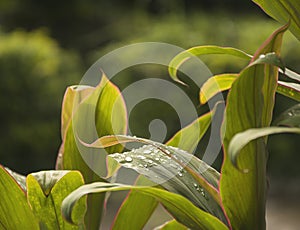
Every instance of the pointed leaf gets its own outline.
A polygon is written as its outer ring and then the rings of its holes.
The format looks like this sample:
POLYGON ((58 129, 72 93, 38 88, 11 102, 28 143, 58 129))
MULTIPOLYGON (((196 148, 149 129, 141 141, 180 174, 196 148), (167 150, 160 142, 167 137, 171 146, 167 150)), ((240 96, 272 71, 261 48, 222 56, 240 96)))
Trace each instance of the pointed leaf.
POLYGON ((300 12, 300 3, 299 1, 291 0, 279 0, 275 1, 271 0, 253 0, 253 3, 254 2, 260 6, 265 12, 276 20, 284 24, 288 23, 290 20, 290 29, 292 33, 296 36, 299 41, 300 39, 300 16, 299 18, 300 12))
POLYGON ((133 190, 147 195, 153 197, 163 205, 173 216, 177 221, 188 227, 192 229, 211 229, 222 230, 227 228, 224 224, 215 217, 203 211, 195 206, 188 200, 182 196, 177 194, 172 193, 159 188, 143 186, 134 186, 118 184, 106 183, 100 182, 96 182, 96 183, 85 185, 76 190, 69 195, 63 202, 63 213, 67 219, 71 219, 71 215, 73 207, 77 200, 89 193, 110 192, 116 191, 133 190))
POLYGON ((180 66, 185 62, 192 57, 204 55, 209 54, 225 54, 237 57, 248 60, 250 60, 252 56, 240 50, 233 48, 229 47, 209 46, 197 46, 180 53, 173 59, 172 60, 169 65, 169 73, 172 79, 178 82, 183 83, 178 79, 177 74, 177 72, 180 66))
POLYGON ((0 165, 0 194, 1 198, 0 213, 0 229, 27 229, 38 230, 39 226, 38 222, 30 208, 27 202, 26 196, 24 192, 21 188, 9 173, 0 165))
MULTIPOLYGON (((126 110, 124 102, 118 89, 103 75, 101 81, 97 87, 93 88, 92 92, 87 96, 83 96, 79 93, 75 97, 68 97, 77 102, 71 107, 64 107, 66 110, 72 108, 73 116, 68 125, 60 151, 58 158, 62 169, 79 170, 82 174, 86 183, 97 181, 103 181, 98 174, 105 174, 105 162, 106 154, 109 153, 122 150, 121 144, 110 149, 102 150, 89 149, 83 146, 76 140, 75 135, 78 135, 85 140, 93 139, 99 136, 117 133, 124 134, 126 131, 127 126, 126 121, 126 110)), ((104 201, 104 194, 94 194, 88 197, 88 209, 86 217, 86 224, 87 228, 93 230, 93 229, 98 230, 100 222, 102 209, 104 201)), ((70 114, 70 111, 68 112, 63 111, 62 114, 70 114)))
POLYGON ((77 103, 79 103, 85 99, 88 95, 94 91, 94 88, 89 86, 84 86, 78 85, 76 86, 72 86, 68 87, 65 93, 62 106, 61 123, 61 136, 63 140, 65 135, 67 128, 72 118, 74 101, 76 97, 77 103))
MULTIPOLYGON (((278 73, 277 68, 268 64, 262 64, 250 65, 241 72, 239 77, 235 80, 227 97, 226 119, 223 124, 223 132, 225 132, 224 145, 224 152, 225 154, 221 172, 220 189, 223 204, 233 229, 265 229, 265 213, 266 191, 266 167, 267 155, 265 145, 266 139, 259 139, 250 143, 241 151, 238 163, 240 168, 245 168, 249 169, 249 173, 245 174, 235 168, 231 161, 228 148, 231 140, 235 134, 239 133, 251 128, 257 128, 269 126, 271 122, 274 103, 275 89, 276 91, 278 73)), ((283 34, 287 27, 285 26, 273 33, 269 39, 265 42, 255 54, 252 60, 253 63, 263 54, 275 52, 278 57, 283 34)))
POLYGON ((64 198, 74 190, 80 186, 84 184, 83 179, 80 173, 75 171, 44 171, 28 175, 27 179, 27 183, 28 191, 27 193, 28 201, 32 208, 33 212, 40 222, 40 226, 42 226, 47 229, 79 229, 83 227, 84 214, 86 210, 85 199, 80 200, 77 204, 73 214, 73 219, 77 226, 72 225, 64 220, 63 220, 61 212, 61 205, 64 198))

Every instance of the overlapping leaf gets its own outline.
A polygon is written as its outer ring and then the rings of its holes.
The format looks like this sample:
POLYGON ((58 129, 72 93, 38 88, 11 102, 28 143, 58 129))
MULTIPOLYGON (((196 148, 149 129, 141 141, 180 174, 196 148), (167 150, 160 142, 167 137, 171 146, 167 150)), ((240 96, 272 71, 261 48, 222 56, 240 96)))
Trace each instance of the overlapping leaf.
POLYGON ((26 229, 39 230, 39 225, 38 221, 35 217, 27 201, 25 192, 21 188, 9 173, 0 165, 0 194, 1 198, 0 213, 0 229, 13 229, 17 230, 26 229))
MULTIPOLYGON (((126 132, 127 125, 126 120, 126 109, 119 91, 116 86, 109 82, 107 78, 103 75, 101 81, 98 86, 94 88, 86 87, 73 88, 67 92, 64 100, 64 104, 62 113, 63 131, 63 141, 57 161, 58 168, 72 170, 79 170, 82 174, 86 183, 97 181, 104 181, 97 174, 105 173, 105 161, 106 153, 109 153, 122 150, 122 146, 118 145, 110 149, 102 150, 88 149, 76 142, 75 135, 80 135, 81 138, 87 141, 96 137, 115 133, 122 134, 126 132), (72 119, 69 121, 71 115, 72 113, 72 119)), ((104 194, 94 194, 88 197, 88 209, 86 217, 86 225, 88 229, 98 229, 100 224, 101 212, 104 200, 104 194)))
MULTIPOLYGON (((148 221, 158 204, 158 201, 154 198, 150 196, 143 194, 133 190, 128 195, 124 201, 119 209, 112 227, 111 230, 123 230, 125 225, 129 229, 143 229, 144 226, 148 221), (136 211, 140 209, 142 211, 136 211)), ((139 176, 134 185, 145 186, 153 185, 153 183, 149 183, 149 180, 142 176, 139 176)))
POLYGON ((223 106, 225 105, 221 103, 217 103, 213 109, 209 112, 201 116, 197 119, 187 126, 178 131, 166 144, 175 147, 177 147, 186 151, 192 153, 194 152, 199 142, 207 131, 210 125, 214 115, 219 112, 220 109, 222 109, 222 104, 223 106))
MULTIPOLYGON (((267 155, 265 145, 266 139, 261 138, 251 142, 241 150, 239 159, 237 163, 240 168, 245 168, 250 171, 246 174, 240 171, 235 168, 231 160, 231 156, 229 150, 229 143, 236 134, 252 128, 259 128, 269 126, 271 122, 274 103, 274 97, 277 85, 278 69, 272 65, 264 64, 250 65, 250 66, 243 70, 233 84, 227 98, 226 121, 223 126, 223 132, 225 132, 224 145, 224 150, 225 154, 221 172, 220 189, 222 200, 226 213, 230 220, 233 229, 265 229, 266 176, 266 169, 267 155)), ((273 52, 278 56, 280 55, 280 48, 283 34, 287 27, 286 25, 275 32, 271 36, 255 54, 252 60, 253 63, 262 55, 273 52)))
POLYGON ((290 29, 293 34, 300 40, 300 16, 299 18, 300 12, 300 2, 296 0, 275 0, 277 1, 271 0, 251 0, 260 6, 264 11, 276 20, 284 24, 288 23, 290 20, 290 29))
POLYGON ((207 54, 224 54, 233 56, 241 58, 246 60, 250 60, 251 56, 248 54, 238 49, 237 49, 230 47, 209 46, 198 46, 189 49, 180 53, 176 56, 172 60, 169 65, 169 73, 172 79, 176 81, 184 84, 183 82, 179 80, 177 76, 177 72, 181 65, 185 62, 189 60, 190 58, 207 54))
POLYGON ((227 221, 222 209, 220 206, 220 199, 218 191, 218 187, 219 173, 205 163, 187 152, 174 147, 164 145, 153 141, 135 137, 123 136, 109 136, 103 137, 90 144, 86 144, 86 146, 97 148, 103 148, 117 143, 134 142, 139 142, 147 144, 141 148, 132 150, 129 152, 112 154, 108 156, 108 166, 116 161, 124 167, 132 169, 145 176, 150 180, 161 185, 168 190, 181 194, 193 201, 196 205, 220 218, 225 222, 227 221))
MULTIPOLYGON (((238 167, 237 164, 238 157, 240 152, 246 145, 252 141, 261 137, 264 137, 272 134, 287 133, 293 133, 300 134, 300 128, 296 128, 284 127, 267 127, 263 128, 249 129, 243 132, 236 134, 232 139, 229 145, 228 150, 231 160, 236 167, 238 167)), ((242 168, 243 171, 247 172, 249 170, 246 168, 242 168)), ((299 121, 298 126, 300 127, 300 123, 299 121)))
POLYGON ((74 209, 73 216, 74 221, 76 225, 72 225, 64 220, 63 220, 61 212, 61 205, 64 198, 74 190, 80 186, 84 184, 83 178, 79 172, 73 171, 57 171, 42 171, 37 173, 33 173, 27 176, 27 195, 28 201, 32 208, 34 214, 37 218, 39 220, 40 228, 44 229, 62 229, 66 230, 71 229, 83 229, 84 223, 83 225, 85 210, 86 212, 86 198, 79 201, 74 209))
POLYGON ((145 186, 134 186, 118 184, 100 182, 96 182, 88 185, 84 185, 70 194, 63 202, 62 209, 66 219, 72 221, 71 215, 74 206, 77 200, 83 196, 90 193, 97 193, 118 191, 131 190, 145 194, 154 198, 159 202, 163 204, 166 209, 172 214, 177 221, 188 227, 192 229, 219 230, 228 229, 222 222, 215 217, 208 213, 203 211, 195 206, 187 199, 180 195, 173 193, 169 192, 165 190, 153 187, 145 186))

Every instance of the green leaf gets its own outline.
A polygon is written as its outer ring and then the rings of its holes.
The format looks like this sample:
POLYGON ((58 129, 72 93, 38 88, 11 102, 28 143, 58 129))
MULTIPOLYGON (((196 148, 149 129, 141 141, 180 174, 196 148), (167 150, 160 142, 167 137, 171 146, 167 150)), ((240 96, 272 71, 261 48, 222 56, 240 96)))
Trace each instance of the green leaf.
POLYGON ((283 126, 300 127, 300 104, 298 104, 288 109, 281 114, 274 122, 275 125, 283 126))
POLYGON ((74 102, 76 98, 76 104, 78 104, 83 101, 86 97, 94 91, 94 87, 78 85, 76 86, 72 86, 68 87, 65 93, 62 106, 61 123, 61 138, 64 139, 68 126, 72 118, 73 108, 74 102))
POLYGON ((300 101, 300 84, 286 82, 280 81, 278 81, 278 83, 277 92, 283 95, 295 100, 300 101))
MULTIPOLYGON (((224 123, 222 129, 225 133, 224 142, 224 159, 221 172, 220 189, 223 204, 233 229, 265 229, 266 176, 266 164, 267 160, 266 143, 266 139, 259 139, 250 143, 241 151, 238 163, 240 168, 245 168, 249 169, 249 173, 245 174, 238 170, 234 166, 231 161, 229 153, 229 143, 236 134, 252 128, 259 128, 269 126, 271 122, 274 103, 274 98, 277 85, 278 69, 272 65, 264 64, 250 65, 242 71, 237 79, 235 80, 227 97, 227 103, 224 123)), ((279 55, 280 48, 283 34, 287 27, 286 25, 273 33, 269 39, 262 45, 253 57, 252 63, 263 54, 274 52, 279 55)))
POLYGON ((63 220, 61 212, 61 208, 62 202, 66 196, 76 189, 80 186, 84 184, 83 178, 79 172, 73 171, 60 171, 57 170, 53 171, 42 171, 37 173, 33 173, 27 176, 27 186, 28 190, 27 195, 28 201, 32 208, 33 212, 37 218, 40 222, 40 226, 47 229, 83 229, 84 216, 86 209, 86 199, 83 199, 78 202, 74 211, 73 219, 77 226, 72 225, 64 220, 63 220))
POLYGON ((216 75, 210 78, 205 82, 201 88, 199 96, 201 105, 202 104, 205 104, 209 100, 218 93, 222 92, 231 88, 231 86, 234 81, 238 76, 238 74, 219 74, 221 75, 216 75))
POLYGON ((63 202, 62 210, 67 220, 71 218, 73 207, 78 199, 87 194, 92 193, 97 193, 118 191, 131 190, 142 193, 149 196, 153 197, 163 205, 173 216, 177 221, 188 227, 192 229, 215 229, 217 230, 228 229, 222 222, 215 217, 203 211, 195 206, 187 199, 180 195, 173 193, 169 192, 165 190, 153 187, 143 186, 134 186, 118 184, 99 182, 90 184, 81 186, 81 187, 70 194, 63 202))
MULTIPOLYGON (((125 225, 127 229, 142 229, 149 219, 154 211, 158 204, 157 200, 150 196, 134 191, 131 191, 123 202, 120 208, 113 224, 112 230, 123 230, 125 225), (136 211, 141 210, 143 211, 136 211)), ((149 185, 149 181, 145 178, 143 176, 139 176, 135 184, 136 185, 149 185)))
MULTIPOLYGON (((231 88, 232 84, 238 76, 237 74, 223 74, 219 75, 216 75, 210 78, 205 82, 201 88, 200 93, 200 102, 201 104, 205 104, 209 100, 218 93, 228 90, 231 88)), ((276 91, 277 92, 283 95, 298 101, 300 101, 300 86, 299 84, 280 81, 278 81, 278 85, 276 91)))
POLYGON ((188 230, 188 228, 184 226, 175 220, 170 220, 172 221, 169 221, 160 226, 157 227, 153 230, 175 230, 173 229, 180 230, 188 230))
POLYGON ((219 176, 218 172, 213 169, 197 158, 181 150, 170 147, 165 147, 164 150, 170 152, 169 156, 162 152, 156 149, 152 146, 146 145, 141 148, 132 150, 132 151, 121 154, 118 153, 108 156, 116 160, 124 167, 132 169, 145 176, 150 180, 157 184, 159 184, 169 191, 175 192, 184 196, 189 199, 200 208, 220 218, 224 221, 226 221, 222 210, 219 204, 219 200, 216 201, 214 196, 219 196, 217 190, 219 176), (174 160, 170 156, 178 159, 174 160), (193 175, 197 173, 197 178, 193 175), (189 173, 193 170, 194 174, 189 173), (182 165, 178 163, 182 161, 182 165), (190 170, 186 170, 188 166, 190 170), (210 192, 214 193, 211 196, 210 192), (201 185, 199 182, 201 179, 201 185))
POLYGON ((258 58, 251 62, 250 65, 265 64, 271 64, 271 65, 279 67, 284 73, 285 71, 285 65, 281 59, 275 52, 270 52, 272 53, 260 54, 258 58))
MULTIPOLYGON (((204 104, 214 96, 218 93, 222 92, 231 88, 232 85, 238 76, 238 74, 219 74, 221 75, 216 75, 210 78, 205 82, 201 88, 199 98, 200 96, 200 104, 204 104)), ((274 65, 281 68, 283 72, 285 69, 285 67, 282 61, 278 56, 276 53, 268 53, 260 55, 255 61, 254 61, 250 63, 250 67, 251 65, 264 64, 269 64, 274 65)), ((281 89, 285 86, 283 86, 279 89, 281 89)))
MULTIPOLYGON (((284 127, 267 127, 263 128, 249 129, 243 132, 236 134, 232 139, 229 145, 228 149, 228 153, 231 159, 231 160, 236 167, 238 167, 237 162, 238 157, 241 150, 243 148, 250 142, 258 138, 266 136, 273 134, 286 133, 295 133, 300 134, 300 128, 296 128, 284 127)), ((248 172, 248 169, 241 169, 246 172, 248 172)), ((298 126, 300 127, 300 123, 298 123, 298 126)), ((299 115, 298 118, 299 120, 299 115)))
POLYGON ((300 40, 300 16, 299 18, 300 12, 300 2, 296 0, 276 0, 278 1, 270 0, 253 0, 253 3, 254 2, 260 6, 265 12, 276 20, 282 23, 283 24, 287 24, 290 20, 290 28, 291 32, 295 35, 298 40, 300 40))
POLYGON ((177 72, 180 66, 185 62, 192 57, 204 55, 209 54, 225 54, 237 57, 248 60, 250 60, 252 56, 240 50, 233 48, 229 47, 209 46, 198 46, 189 49, 178 54, 178 55, 173 58, 169 65, 169 73, 172 79, 176 81, 184 84, 183 82, 179 80, 177 76, 177 72))
POLYGON ((192 153, 194 152, 199 142, 208 129, 211 123, 212 116, 214 115, 217 109, 217 108, 220 104, 218 103, 213 110, 201 116, 190 124, 177 132, 166 144, 170 146, 178 147, 179 148, 192 153))
POLYGON ((225 222, 227 221, 220 205, 221 204, 218 189, 219 173, 204 162, 183 150, 174 147, 168 146, 149 140, 141 138, 117 135, 118 136, 108 136, 100 138, 91 144, 85 144, 86 146, 96 148, 102 148, 119 143, 134 142, 139 142, 147 144, 141 148, 131 150, 130 152, 110 154, 108 157, 107 165, 110 166, 111 158, 119 162, 124 167, 132 169, 145 176, 150 180, 158 184, 160 184, 168 190, 181 194, 187 197, 200 207, 217 216, 225 222))
MULTIPOLYGON (((73 95, 69 97, 65 97, 65 101, 69 99, 75 101, 72 106, 66 106, 62 109, 72 109, 73 115, 72 119, 68 124, 58 158, 62 169, 75 170, 79 170, 82 174, 86 183, 104 180, 99 175, 105 174, 106 162, 105 158, 107 153, 111 153, 117 151, 121 151, 123 147, 119 145, 109 149, 101 150, 89 149, 79 143, 75 137, 75 133, 85 140, 89 140, 99 136, 117 133, 124 134, 127 128, 126 113, 125 105, 118 88, 114 85, 103 75, 100 84, 91 90, 88 87, 89 94, 87 97, 85 89, 83 96, 80 90, 79 94, 73 95)), ((87 229, 98 230, 100 222, 102 209, 104 202, 105 194, 94 194, 88 197, 88 208, 85 221, 87 229)), ((62 114, 70 114, 70 111, 63 111, 62 114)), ((65 115, 66 118, 62 118, 62 120, 67 120, 68 115, 65 115)), ((69 103, 64 101, 64 104, 69 103)))
POLYGON ((0 165, 0 194, 1 198, 0 213, 0 229, 13 229, 18 230, 27 229, 38 230, 39 226, 38 222, 30 208, 27 202, 26 195, 19 185, 7 171, 0 165))

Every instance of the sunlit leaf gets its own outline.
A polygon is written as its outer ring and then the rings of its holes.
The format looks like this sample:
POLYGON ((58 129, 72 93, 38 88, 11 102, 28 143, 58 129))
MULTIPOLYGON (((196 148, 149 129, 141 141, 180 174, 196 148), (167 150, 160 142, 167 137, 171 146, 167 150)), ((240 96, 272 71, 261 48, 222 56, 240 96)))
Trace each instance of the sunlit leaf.
POLYGON ((109 136, 103 137, 90 144, 86 144, 86 146, 97 148, 101 148, 116 144, 116 143, 139 142, 147 144, 141 148, 132 150, 129 152, 112 154, 108 156, 108 168, 112 158, 117 161, 124 167, 132 169, 145 176, 150 180, 158 184, 160 184, 168 190, 181 194, 187 197, 200 207, 217 216, 226 222, 222 208, 220 206, 220 200, 218 188, 219 173, 202 161, 183 150, 174 147, 168 146, 149 140, 141 138, 126 136, 109 136))
POLYGON ((155 198, 164 206, 177 221, 188 227, 192 229, 213 229, 217 230, 228 229, 222 222, 215 217, 206 212, 203 211, 195 206, 187 199, 180 195, 173 193, 169 192, 165 190, 153 187, 141 186, 134 186, 118 184, 100 182, 96 182, 88 185, 84 185, 70 194, 63 202, 62 210, 65 217, 70 220, 71 218, 72 210, 77 200, 83 196, 90 193, 97 193, 118 191, 131 190, 142 193, 155 198))
POLYGON ((216 75, 210 78, 205 82, 201 88, 199 96, 201 105, 202 104, 205 104, 209 100, 218 93, 222 92, 231 88, 231 86, 234 81, 238 76, 238 74, 219 74, 221 75, 216 75))
POLYGON ((38 220, 35 217, 27 201, 25 193, 9 173, 0 165, 0 194, 1 198, 0 213, 0 229, 27 229, 38 230, 39 228, 38 220))
POLYGON ((173 59, 172 60, 169 65, 169 73, 172 79, 176 81, 184 84, 183 82, 179 80, 177 76, 177 72, 179 68, 183 63, 187 61, 192 57, 204 55, 209 54, 224 54, 233 56, 248 60, 250 60, 252 56, 240 50, 233 48, 229 47, 209 46, 198 46, 189 49, 180 53, 173 59))
MULTIPOLYGON (((79 170, 82 174, 86 183, 104 180, 97 174, 105 174, 106 167, 105 162, 106 154, 122 150, 122 146, 119 145, 109 149, 101 150, 91 149, 87 148, 76 141, 75 135, 80 135, 80 137, 87 141, 99 136, 117 133, 123 135, 126 131, 127 126, 126 119, 126 110, 125 105, 118 88, 114 85, 103 75, 101 81, 97 87, 93 88, 91 93, 88 96, 76 95, 75 98, 72 96, 70 100, 75 100, 73 107, 63 107, 66 109, 72 109, 73 116, 71 121, 68 124, 58 158, 62 169, 73 170, 79 170)), ((88 197, 88 207, 87 214, 85 219, 87 228, 93 230, 98 230, 100 222, 102 209, 104 200, 104 194, 94 194, 88 197)), ((63 111, 62 114, 70 114, 70 112, 63 111)), ((67 120, 67 118, 62 118, 62 120, 67 120)))
POLYGON ((89 86, 83 86, 80 85, 76 86, 72 86, 68 87, 65 93, 62 106, 61 123, 61 136, 63 140, 65 135, 67 128, 72 118, 74 101, 76 99, 78 103, 82 102, 86 96, 87 96, 94 91, 94 88, 89 86))
POLYGON ((266 13, 275 19, 283 24, 287 24, 290 20, 290 28, 289 28, 294 35, 300 40, 300 16, 299 18, 300 12, 300 2, 296 0, 275 0, 277 1, 271 0, 251 0, 260 6, 266 13))
MULTIPOLYGON (((236 167, 238 167, 237 162, 238 157, 241 150, 242 149, 250 142, 258 138, 266 136, 273 134, 286 133, 293 133, 300 134, 300 128, 296 128, 284 127, 267 127, 263 128, 249 129, 243 132, 236 134, 232 139, 229 145, 228 152, 233 163, 236 167)), ((242 170, 247 172, 249 170, 247 169, 242 169, 242 170)), ((300 127, 300 123, 298 123, 298 126, 300 127)), ((300 116, 298 116, 298 120, 299 118, 300 116)))
MULTIPOLYGON (((201 88, 200 93, 200 104, 204 104, 214 96, 218 93, 222 92, 231 88, 232 84, 236 79, 238 76, 238 74, 219 74, 221 75, 216 75, 210 78, 205 82, 201 88)), ((261 55, 256 59, 249 65, 266 64, 270 64, 279 67, 284 71, 285 69, 284 63, 282 61, 275 53, 267 53, 261 55)), ((283 91, 283 87, 279 88, 283 91)))
MULTIPOLYGON (((229 153, 229 143, 235 135, 248 129, 269 126, 271 122, 274 103, 275 92, 277 87, 278 69, 272 65, 266 64, 251 65, 251 64, 241 72, 238 78, 234 81, 227 97, 227 104, 225 116, 226 119, 222 128, 225 133, 224 144, 224 151, 225 155, 221 171, 220 190, 223 204, 233 229, 265 229, 266 177, 266 168, 267 156, 265 144, 266 139, 261 138, 251 142, 241 150, 238 164, 240 168, 244 168, 250 170, 246 175, 233 166, 229 153)), ((272 34, 268 40, 263 44, 255 54, 252 60, 253 63, 263 54, 274 52, 279 56, 281 43, 283 34, 288 26, 284 26, 272 34)))
POLYGON ((73 171, 60 171, 57 170, 53 171, 42 171, 37 173, 33 173, 27 176, 27 185, 28 191, 27 193, 28 201, 32 208, 33 212, 38 219, 42 228, 51 229, 82 229, 83 226, 84 216, 86 209, 86 198, 79 201, 74 209, 73 216, 74 221, 77 226, 71 224, 63 220, 61 210, 61 205, 64 198, 74 190, 80 186, 84 184, 83 178, 79 172, 73 171))

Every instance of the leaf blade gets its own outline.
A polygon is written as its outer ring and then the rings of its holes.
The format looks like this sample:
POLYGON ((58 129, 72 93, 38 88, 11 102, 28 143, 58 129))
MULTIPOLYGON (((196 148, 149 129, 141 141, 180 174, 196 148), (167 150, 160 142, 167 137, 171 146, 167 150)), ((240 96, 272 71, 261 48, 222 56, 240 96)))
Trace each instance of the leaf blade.
POLYGON ((230 47, 209 46, 198 46, 189 49, 180 53, 172 59, 169 65, 169 73, 172 79, 175 81, 182 83, 178 78, 177 76, 177 72, 180 66, 185 62, 192 57, 199 56, 207 54, 225 54, 230 55, 244 59, 249 60, 250 60, 252 56, 240 50, 230 47))
POLYGON ((276 20, 283 24, 287 24, 290 20, 290 29, 297 39, 300 40, 300 16, 299 18, 300 10, 300 5, 299 1, 287 0, 280 0, 276 1, 268 0, 252 0, 252 1, 260 6, 265 12, 276 20))
POLYGON ((165 190, 153 187, 137 186, 133 186, 127 185, 106 183, 100 182, 96 182, 96 183, 85 185, 73 192, 64 200, 63 205, 63 212, 68 218, 72 212, 73 206, 78 199, 83 196, 89 193, 105 192, 110 191, 115 191, 134 190, 153 197, 163 204, 166 209, 181 223, 193 229, 228 229, 225 225, 215 217, 209 214, 194 206, 190 201, 183 197, 177 194, 172 193, 165 190))
MULTIPOLYGON (((240 167, 250 169, 249 173, 245 174, 236 169, 231 161, 228 149, 229 144, 234 135, 251 128, 258 128, 270 125, 271 121, 278 74, 277 68, 266 64, 251 65, 251 64, 241 72, 239 77, 235 80, 227 97, 226 118, 222 128, 225 133, 224 144, 224 150, 225 154, 221 172, 220 189, 222 200, 226 213, 230 220, 233 229, 265 229, 265 223, 266 182, 266 166, 267 156, 265 148, 265 143, 266 139, 259 139, 248 144, 241 152, 242 157, 238 158, 240 167), (236 201, 231 200, 233 195, 236 201)), ((279 56, 283 33, 287 30, 287 25, 274 32, 258 50, 253 57, 252 62, 256 60, 263 54, 274 52, 279 56)))
MULTIPOLYGON (((229 145, 228 150, 231 160, 234 164, 237 168, 238 167, 237 163, 237 159, 240 152, 248 143, 258 138, 266 136, 273 134, 286 133, 291 133, 300 134, 300 128, 280 127, 267 127, 263 128, 249 129, 243 132, 236 134, 232 139, 229 145)), ((241 169, 244 170, 246 169, 241 169)))
POLYGON ((38 222, 31 210, 27 202, 26 196, 24 192, 17 183, 4 168, 0 164, 0 193, 1 197, 0 214, 0 226, 4 229, 29 229, 38 230, 39 228, 38 222))

